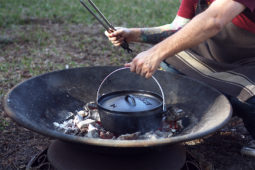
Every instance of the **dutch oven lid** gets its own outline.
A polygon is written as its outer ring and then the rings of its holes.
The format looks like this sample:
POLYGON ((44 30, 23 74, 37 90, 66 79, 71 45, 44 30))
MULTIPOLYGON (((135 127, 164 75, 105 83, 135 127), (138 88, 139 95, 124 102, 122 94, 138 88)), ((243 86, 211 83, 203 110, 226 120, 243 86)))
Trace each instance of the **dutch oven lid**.
POLYGON ((157 80, 153 75, 152 77, 153 79, 156 83, 161 91, 162 97, 159 95, 152 92, 140 90, 135 91, 133 90, 116 91, 102 96, 99 99, 99 96, 100 90, 105 81, 113 74, 121 70, 128 69, 127 67, 123 68, 120 68, 115 70, 106 76, 99 86, 98 90, 97 91, 97 103, 99 107, 105 109, 109 111, 118 112, 139 112, 148 111, 161 107, 163 111, 166 111, 164 95, 163 91, 161 86, 157 80))
POLYGON ((149 111, 155 109, 159 107, 162 107, 162 97, 152 92, 144 91, 131 91, 127 90, 125 91, 118 91, 106 94, 106 95, 101 96, 98 100, 98 105, 104 109, 111 111, 118 112, 136 112, 149 111))

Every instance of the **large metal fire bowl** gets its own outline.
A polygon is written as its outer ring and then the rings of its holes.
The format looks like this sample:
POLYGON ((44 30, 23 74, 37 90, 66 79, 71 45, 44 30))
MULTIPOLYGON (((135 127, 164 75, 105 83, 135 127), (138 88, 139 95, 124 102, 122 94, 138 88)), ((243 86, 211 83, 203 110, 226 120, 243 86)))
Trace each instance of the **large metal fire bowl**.
MULTIPOLYGON (((225 125, 229 121, 232 111, 231 106, 227 98, 218 91, 207 85, 184 76, 169 73, 161 71, 157 71, 155 75, 162 87, 164 92, 167 105, 175 105, 183 109, 193 121, 179 134, 170 138, 165 139, 143 140, 121 140, 97 139, 70 135, 59 132, 53 127, 53 122, 59 122, 64 121, 69 111, 73 112, 78 109, 88 102, 95 101, 98 88, 103 79, 111 72, 119 67, 108 66, 103 67, 91 67, 77 68, 58 71, 48 73, 34 77, 23 82, 11 89, 5 97, 4 104, 4 108, 8 115, 15 121, 26 128, 44 135, 57 139, 68 142, 78 143, 83 145, 109 147, 131 148, 135 147, 140 148, 155 146, 163 146, 167 144, 173 144, 191 140, 203 137, 216 131, 225 125)), ((152 91, 157 91, 158 87, 152 79, 147 80, 127 70, 119 73, 112 77, 102 88, 103 93, 126 89, 135 90, 140 89, 152 91)))

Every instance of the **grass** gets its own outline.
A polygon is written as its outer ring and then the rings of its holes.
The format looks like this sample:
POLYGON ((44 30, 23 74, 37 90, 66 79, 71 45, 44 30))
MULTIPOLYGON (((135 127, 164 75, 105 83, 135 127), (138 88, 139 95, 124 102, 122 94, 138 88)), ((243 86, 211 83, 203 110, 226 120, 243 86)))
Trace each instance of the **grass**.
MULTIPOLYGON (((0 5, 0 100, 9 89, 19 82, 32 76, 51 71, 66 68, 66 66, 73 67, 110 64, 115 65, 119 65, 130 59, 134 56, 127 55, 122 49, 113 48, 103 34, 103 29, 98 23, 79 2, 78 0, 1 0, 0 5), (83 28, 91 28, 92 33, 88 34, 83 28), (100 29, 98 32, 93 33, 95 26, 100 29)), ((114 26, 141 27, 157 26, 169 23, 175 16, 179 4, 179 0, 132 0, 128 1, 120 0, 95 0, 93 1, 114 26)), ((135 47, 137 51, 142 50, 140 46, 135 47)))
POLYGON ((8 123, 5 119, 1 118, 0 119, 0 132, 6 128, 8 125, 9 127, 9 121, 8 123))
MULTIPOLYGON (((0 7, 0 27, 8 27, 13 24, 15 25, 26 24, 27 20, 33 18, 44 19, 62 21, 66 23, 74 23, 91 24, 95 22, 94 18, 81 6, 79 0, 27 0, 23 1, 15 0, 1 0, 0 7)), ((132 0, 128 1, 122 0, 95 0, 93 1, 105 15, 112 23, 114 25, 124 25, 130 27, 134 27, 155 26, 159 25, 164 24, 171 21, 175 15, 179 4, 179 0, 132 0)))

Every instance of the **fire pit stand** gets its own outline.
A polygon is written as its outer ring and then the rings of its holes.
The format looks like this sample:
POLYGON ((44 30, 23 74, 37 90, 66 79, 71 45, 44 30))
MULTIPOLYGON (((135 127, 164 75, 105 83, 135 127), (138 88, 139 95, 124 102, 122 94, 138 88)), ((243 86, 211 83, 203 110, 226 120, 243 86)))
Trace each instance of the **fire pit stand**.
POLYGON ((115 153, 117 152, 112 153, 98 150, 97 151, 89 149, 84 146, 78 148, 75 144, 59 141, 61 140, 55 140, 48 148, 47 156, 49 161, 56 169, 67 170, 121 170, 153 170, 157 169, 164 170, 180 170, 183 166, 185 162, 186 158, 185 150, 183 146, 179 144, 175 145, 168 145, 163 147, 147 149, 147 151, 143 152, 139 151, 135 151, 130 153, 115 153))

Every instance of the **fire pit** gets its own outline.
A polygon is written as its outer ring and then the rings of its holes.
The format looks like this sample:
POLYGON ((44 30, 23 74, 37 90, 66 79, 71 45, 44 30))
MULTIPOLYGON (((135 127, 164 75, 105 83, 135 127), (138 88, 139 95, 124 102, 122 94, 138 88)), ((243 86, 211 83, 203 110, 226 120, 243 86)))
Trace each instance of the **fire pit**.
MULTIPOLYGON (((74 112, 82 109, 85 104, 96 99, 96 94, 98 87, 103 79, 110 73, 119 67, 110 67, 90 67, 70 69, 53 72, 34 77, 19 84, 15 87, 5 96, 4 105, 5 110, 11 118, 24 127, 44 135, 49 136, 62 141, 70 145, 79 144, 79 147, 87 147, 93 150, 99 150, 104 152, 116 150, 121 153, 123 149, 132 150, 138 149, 147 150, 150 148, 159 148, 162 146, 173 146, 182 142, 200 138, 216 131, 229 121, 232 109, 226 97, 216 90, 202 83, 183 76, 173 74, 161 71, 156 72, 155 76, 161 84, 165 94, 165 101, 168 106, 174 106, 183 109, 187 115, 192 120, 190 124, 184 128, 181 132, 171 137, 162 139, 138 140, 119 140, 103 139, 84 137, 66 134, 59 131, 54 127, 54 122, 62 122, 66 120, 69 112, 74 112)), ((152 80, 147 80, 127 70, 121 73, 122 78, 117 74, 110 79, 104 86, 104 91, 100 93, 113 92, 122 89, 136 90, 141 89, 160 93, 152 80)))

